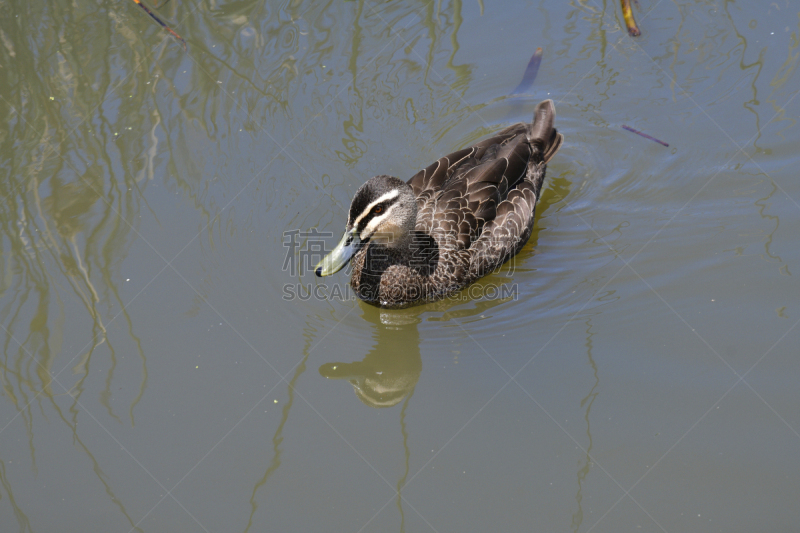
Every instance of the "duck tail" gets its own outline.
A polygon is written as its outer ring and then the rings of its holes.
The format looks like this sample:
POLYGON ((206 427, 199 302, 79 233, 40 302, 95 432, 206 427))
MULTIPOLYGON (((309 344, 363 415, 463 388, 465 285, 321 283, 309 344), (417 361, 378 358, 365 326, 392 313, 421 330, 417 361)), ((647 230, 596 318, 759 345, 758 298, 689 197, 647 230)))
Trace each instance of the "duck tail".
POLYGON ((534 113, 533 122, 528 131, 528 142, 538 148, 542 158, 541 162, 546 163, 554 156, 559 149, 563 141, 563 136, 554 127, 556 112, 553 100, 549 99, 542 102, 537 105, 534 113))

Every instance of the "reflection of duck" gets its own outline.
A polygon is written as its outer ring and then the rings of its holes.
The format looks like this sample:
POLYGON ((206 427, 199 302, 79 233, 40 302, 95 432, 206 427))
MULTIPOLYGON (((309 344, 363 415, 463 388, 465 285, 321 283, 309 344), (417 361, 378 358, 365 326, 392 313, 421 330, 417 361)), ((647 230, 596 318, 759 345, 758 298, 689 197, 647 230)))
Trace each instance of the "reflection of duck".
POLYGON ((396 307, 436 300, 464 287, 497 268, 519 251, 529 238, 533 227, 535 205, 545 176, 546 165, 561 145, 563 138, 554 128, 555 109, 551 99, 537 105, 532 124, 516 124, 477 144, 444 157, 405 182, 390 176, 376 176, 365 183, 356 193, 351 205, 345 235, 337 247, 317 266, 316 273, 320 276, 334 274, 354 258, 351 285, 361 299, 385 307, 396 307))
POLYGON ((390 407, 395 405, 412 392, 420 376, 422 368, 417 327, 418 317, 409 315, 390 316, 383 312, 380 317, 372 316, 371 310, 365 309, 365 318, 374 323, 377 342, 363 360, 350 363, 328 363, 321 366, 319 370, 324 377, 331 379, 346 379, 351 383, 358 398, 365 404, 372 407, 390 407))
POLYGON ((459 301, 443 300, 428 306, 397 310, 383 310, 361 303, 362 317, 373 325, 375 344, 363 360, 349 363, 336 362, 323 364, 319 369, 321 375, 330 379, 346 379, 352 385, 357 396, 364 404, 373 407, 391 407, 412 394, 422 372, 422 361, 420 353, 418 325, 423 319, 423 315, 427 315, 427 321, 448 323, 452 320, 482 316, 508 300, 493 300, 473 301, 466 307, 459 301))
POLYGON ((331 379, 346 379, 351 383, 358 398, 365 404, 372 407, 390 407, 395 405, 411 392, 416 384, 421 372, 422 364, 419 352, 411 353, 411 357, 404 357, 404 354, 373 350, 366 356, 364 360, 351 363, 328 363, 320 367, 319 371, 325 377, 331 379))

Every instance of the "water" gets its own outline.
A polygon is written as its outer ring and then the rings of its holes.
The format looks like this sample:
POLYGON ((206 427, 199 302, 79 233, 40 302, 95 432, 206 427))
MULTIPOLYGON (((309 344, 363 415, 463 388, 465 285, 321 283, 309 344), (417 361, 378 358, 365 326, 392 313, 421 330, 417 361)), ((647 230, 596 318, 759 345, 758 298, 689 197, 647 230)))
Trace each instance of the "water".
MULTIPOLYGON (((640 1, 634 12, 643 36, 628 37, 618 2, 390 2, 171 2, 157 11, 187 42, 187 51, 132 2, 93 4, 6 2, 0 6, 1 230, 0 323, 0 521, 3 531, 514 531, 775 531, 796 529, 799 517, 798 322, 798 161, 798 11, 791 2, 640 1), (348 298, 344 273, 321 281, 303 269, 302 254, 287 254, 292 231, 341 233, 352 194, 369 176, 386 173, 406 178, 433 160, 514 122, 529 119, 535 102, 554 98, 565 145, 549 166, 532 240, 510 264, 455 299, 400 311, 380 310, 348 298), (526 95, 509 97, 537 46, 544 50, 538 76, 526 95), (669 143, 667 148, 621 128, 626 125, 669 143)), ((302 246, 318 238, 297 234, 302 246)))

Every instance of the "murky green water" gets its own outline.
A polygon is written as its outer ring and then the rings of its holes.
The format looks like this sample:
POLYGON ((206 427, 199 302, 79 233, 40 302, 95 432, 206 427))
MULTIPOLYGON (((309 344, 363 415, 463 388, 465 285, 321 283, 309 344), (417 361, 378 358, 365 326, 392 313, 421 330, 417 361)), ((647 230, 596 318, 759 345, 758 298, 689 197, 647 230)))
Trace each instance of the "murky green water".
POLYGON ((187 51, 132 1, 75 3, 37 1, 0 3, 0 327, 0 522, 2 531, 436 531, 793 531, 800 521, 799 298, 800 185, 798 181, 800 16, 794 2, 640 0, 634 12, 643 36, 627 36, 618 2, 279 2, 171 0, 157 11, 187 42, 187 51), (405 178, 437 158, 529 115, 541 99, 554 98, 565 145, 550 165, 532 240, 512 263, 460 298, 400 311, 383 311, 347 298, 345 273, 320 281, 303 268, 316 231, 340 233, 352 193, 371 175, 387 173, 405 178), (543 47, 542 65, 529 95, 510 97, 536 47, 543 47), (668 148, 622 129, 624 124, 665 141, 668 148))

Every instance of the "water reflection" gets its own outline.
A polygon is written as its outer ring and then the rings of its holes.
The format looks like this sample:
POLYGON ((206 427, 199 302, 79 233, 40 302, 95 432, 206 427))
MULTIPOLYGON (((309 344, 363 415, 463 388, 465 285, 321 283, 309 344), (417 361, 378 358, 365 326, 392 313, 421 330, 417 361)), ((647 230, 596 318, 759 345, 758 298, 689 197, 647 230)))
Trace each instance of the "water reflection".
MULTIPOLYGON (((446 136, 464 145, 502 126, 496 103, 510 106, 509 120, 529 119, 523 100, 504 100, 502 86, 481 82, 483 58, 475 49, 486 36, 473 30, 475 5, 461 2, 337 2, 238 0, 165 3, 162 12, 189 42, 189 54, 130 2, 76 3, 0 1, 0 170, 0 398, 10 417, 0 423, 0 494, 8 520, 29 532, 55 503, 36 493, 37 472, 63 474, 72 463, 101 488, 99 498, 80 488, 92 506, 132 527, 137 508, 132 490, 148 491, 132 482, 121 488, 83 407, 87 405, 100 420, 141 427, 147 416, 148 353, 141 340, 159 342, 166 332, 145 329, 126 309, 136 291, 125 292, 125 269, 140 269, 148 259, 135 259, 153 230, 180 241, 159 241, 167 255, 199 232, 196 267, 208 281, 226 273, 214 264, 220 247, 235 261, 288 228, 321 226, 341 213, 316 207, 350 202, 354 178, 391 147, 402 146, 402 157, 421 158, 446 136), (288 150, 309 172, 279 158, 269 170, 265 165, 278 151, 264 132, 281 146, 298 137, 288 150), (489 126, 464 128, 465 118, 485 108, 489 126), (231 209, 227 208, 258 171, 264 173, 231 209), (376 130, 386 132, 385 146, 376 145, 376 130), (246 234, 268 236, 243 243, 246 234)), ((562 296, 575 287, 567 274, 541 276, 546 271, 588 273, 599 256, 581 247, 585 226, 567 227, 575 218, 556 217, 561 199, 570 197, 570 210, 600 199, 602 209, 621 206, 598 185, 582 189, 582 176, 612 176, 625 163, 607 153, 614 145, 583 131, 585 119, 605 129, 614 119, 612 102, 632 92, 614 60, 627 50, 610 48, 622 35, 612 23, 619 2, 578 0, 560 5, 540 3, 546 31, 524 46, 547 46, 544 64, 564 71, 548 80, 574 110, 563 115, 574 132, 561 176, 548 176, 531 242, 515 261, 486 283, 545 279, 527 301, 470 300, 388 312, 358 304, 372 345, 365 353, 339 355, 318 369, 323 377, 349 383, 359 401, 346 394, 353 412, 373 406, 398 424, 406 470, 398 473, 397 492, 404 488, 409 464, 411 407, 431 329, 462 322, 477 337, 500 321, 513 328, 540 316, 569 315, 583 303, 562 296), (530 261, 541 228, 570 251, 530 261)), ((636 69, 635 90, 647 89, 650 102, 659 83, 682 88, 708 108, 730 102, 752 114, 750 128, 730 128, 720 113, 711 113, 738 141, 771 120, 759 112, 765 102, 778 113, 798 62, 798 38, 790 39, 787 54, 748 31, 748 20, 762 17, 758 9, 723 4, 677 2, 679 17, 660 19, 676 28, 665 36, 639 42, 671 76, 636 69)), ((288 397, 252 485, 236 496, 256 514, 262 489, 281 464, 285 430, 310 353, 321 336, 308 315, 301 361, 288 376, 288 397)), ((764 183, 756 194, 741 189, 762 218, 764 258, 788 275, 792 255, 777 245, 790 220, 775 204, 780 183, 764 183)), ((577 466, 577 505, 572 528, 581 529, 592 445, 590 414, 600 386, 592 352, 597 329, 586 319, 586 350, 595 385, 571 396, 584 408, 588 441, 586 456, 577 466)), ((645 118, 668 109, 660 103, 644 108, 634 100, 625 104, 645 118)), ((587 218, 620 253, 631 243, 609 238, 603 220, 587 218)), ((637 221, 631 214, 610 235, 630 234, 637 221)), ((769 155, 776 147, 757 136, 756 157, 769 155)), ((731 231, 746 234, 749 222, 730 222, 731 231)), ((642 193, 635 207, 658 208, 642 193)), ((772 160, 789 168, 793 156, 785 154, 772 160)), ((577 288, 602 284, 594 274, 577 288)), ((755 182, 769 176, 762 171, 745 174, 755 182)), ((233 288, 248 291, 255 283, 246 279, 233 288)), ((796 119, 781 112, 785 132, 796 119)), ((501 22, 498 10, 489 10, 490 23, 501 22)), ((714 223, 725 214, 711 207, 714 223)), ((203 281, 204 297, 215 282, 203 281)), ((404 528, 402 500, 396 499, 404 528)), ((794 17, 787 4, 781 16, 794 17)), ((619 286, 604 294, 624 294, 619 286)))
POLYGON ((399 415, 399 423, 402 440, 404 469, 396 484, 397 497, 396 503, 400 517, 400 532, 405 532, 405 517, 402 494, 409 473, 411 452, 409 445, 409 436, 406 418, 409 404, 422 371, 419 326, 424 320, 446 322, 483 315, 489 310, 510 300, 504 299, 473 300, 464 305, 467 290, 453 298, 421 306, 394 310, 381 309, 359 301, 363 319, 372 326, 374 345, 362 360, 348 363, 339 362, 325 363, 319 369, 321 376, 330 379, 346 380, 352 387, 357 398, 365 405, 375 408, 388 408, 403 402, 399 415))
MULTIPOLYGON (((201 231, 197 240, 205 258, 217 244, 257 225, 246 215, 237 218, 234 210, 221 213, 246 182, 223 181, 222 176, 248 176, 263 169, 261 128, 285 143, 304 131, 313 116, 325 114, 308 133, 322 139, 304 144, 326 147, 348 166, 359 162, 370 144, 364 125, 403 117, 422 123, 444 115, 442 135, 456 124, 464 108, 456 104, 470 86, 472 66, 455 63, 462 4, 457 0, 448 12, 436 13, 432 3, 412 2, 374 7, 364 0, 352 3, 293 1, 281 5, 247 0, 202 5, 171 1, 162 10, 189 43, 188 55, 132 4, 75 5, 41 2, 8 2, 0 5, 0 65, 0 115, 5 126, 0 133, 0 215, 2 352, 0 356, 0 387, 26 432, 32 468, 36 470, 35 428, 61 420, 126 522, 134 524, 96 458, 95 444, 79 433, 78 421, 92 393, 112 421, 132 424, 148 384, 147 358, 138 329, 122 297, 123 269, 134 245, 143 247, 142 217, 163 229, 176 222, 163 207, 173 193, 183 198, 197 216, 178 222, 178 230, 201 231), (452 76, 427 78, 434 61, 445 48, 452 76), (424 74, 423 95, 405 99, 402 91, 408 80, 424 74), (122 353, 139 360, 122 370, 122 353), (244 154, 239 160, 257 159, 234 165, 226 154, 244 154), (259 147, 250 154, 244 143, 255 140, 259 147), (51 422, 36 414, 54 411, 51 422), (388 43, 405 28, 409 34, 388 43)), ((308 192, 303 187, 275 177, 272 190, 264 187, 253 195, 275 228, 292 216, 288 205, 308 192)), ((287 403, 273 439, 273 455, 252 494, 252 513, 256 512, 256 492, 279 466, 281 437, 293 404, 295 387, 310 351, 308 344, 290 382, 287 403)), ((420 372, 419 335, 413 326, 416 360, 406 369, 390 366, 396 382, 376 384, 375 389, 396 387, 396 402, 409 401, 420 372)), ((0 481, 21 529, 30 529, 26 515, 17 505, 0 457, 0 481)), ((38 439, 47 438, 48 430, 39 430, 38 439)), ((405 407, 400 424, 405 429, 405 407)))
POLYGON ((404 456, 404 469, 396 485, 397 496, 396 503, 400 517, 400 532, 405 532, 405 517, 402 501, 402 491, 409 473, 410 461, 409 435, 406 420, 407 409, 422 369, 422 361, 420 353, 418 325, 423 311, 413 308, 397 310, 383 310, 359 301, 363 319, 372 325, 375 344, 363 360, 349 363, 325 363, 319 369, 320 374, 326 378, 347 380, 353 387, 355 394, 364 405, 377 408, 384 408, 396 405, 406 398, 401 408, 399 420, 404 456))
MULTIPOLYGON (((154 161, 159 145, 159 115, 141 111, 149 103, 148 78, 154 57, 141 53, 137 35, 128 28, 108 24, 118 14, 111 8, 42 2, 13 2, 0 5, 0 65, 0 114, 4 126, 0 135, 0 166, 4 171, 0 186, 0 248, 3 260, 0 280, 2 343, 0 358, 0 387, 16 413, 5 427, 22 422, 27 439, 31 469, 37 471, 36 427, 46 436, 53 420, 62 421, 72 436, 72 443, 87 459, 110 501, 132 527, 134 523, 96 458, 93 444, 81 437, 78 426, 82 395, 90 388, 96 390, 97 400, 111 419, 123 424, 125 416, 115 410, 111 391, 134 391, 117 402, 126 402, 128 423, 134 424, 134 412, 147 386, 147 360, 136 328, 119 291, 123 280, 120 267, 136 238, 140 209, 147 205, 142 193, 154 173, 154 161), (121 351, 139 360, 125 376, 118 375, 121 351), (117 47, 114 61, 108 52, 113 38, 131 46, 117 47), (112 335, 108 329, 115 320, 122 322, 121 334, 112 335), (101 385, 88 381, 90 373, 101 385)), ((28 518, 15 502, 12 485, 2 470, 0 480, 21 530, 31 530, 28 518)))
POLYGON ((15 499, 13 490, 8 478, 4 461, 0 459, 0 483, 5 491, 17 522, 19 526, 20 531, 31 531, 30 520, 15 499))
POLYGON ((583 504, 583 485, 593 465, 591 454, 593 446, 590 417, 591 408, 599 393, 598 389, 599 383, 598 367, 593 358, 592 352, 593 344, 593 337, 595 334, 592 330, 592 316, 586 317, 586 340, 585 344, 588 362, 593 371, 594 382, 591 388, 587 394, 580 402, 580 406, 585 408, 584 418, 586 425, 586 431, 587 443, 585 449, 585 458, 579 462, 579 467, 577 475, 577 485, 578 485, 576 497, 577 510, 572 516, 571 528, 576 533, 579 531, 584 519, 583 504))
POLYGON ((345 379, 352 385, 356 395, 363 404, 376 408, 393 406, 412 393, 422 371, 422 362, 419 346, 419 334, 417 326, 420 321, 421 312, 408 309, 403 312, 392 312, 375 308, 359 302, 362 308, 362 316, 372 327, 375 344, 362 360, 348 363, 338 362, 324 364, 319 369, 320 374, 329 379, 345 379))
POLYGON ((263 474, 253 487, 250 498, 250 505, 251 511, 244 532, 248 532, 252 527, 254 518, 259 506, 257 498, 258 492, 281 465, 281 459, 283 436, 283 431, 294 403, 297 382, 306 369, 306 363, 315 343, 317 330, 311 324, 311 317, 307 317, 307 322, 303 332, 304 343, 302 359, 296 366, 290 379, 287 384, 287 400, 281 411, 281 418, 272 439, 272 456, 263 474))
MULTIPOLYGON (((478 283, 448 299, 420 306, 393 310, 381 309, 359 301, 363 319, 372 325, 374 345, 362 360, 348 363, 342 362, 330 362, 320 366, 319 371, 322 376, 331 379, 346 380, 353 388, 357 398, 365 405, 378 408, 392 407, 412 394, 422 371, 422 362, 418 327, 423 321, 448 322, 460 319, 483 316, 488 310, 509 302, 512 298, 490 298, 469 300, 469 292, 475 293, 478 283)), ((497 274, 484 278, 493 283, 503 280, 510 281, 507 277, 497 274)))

